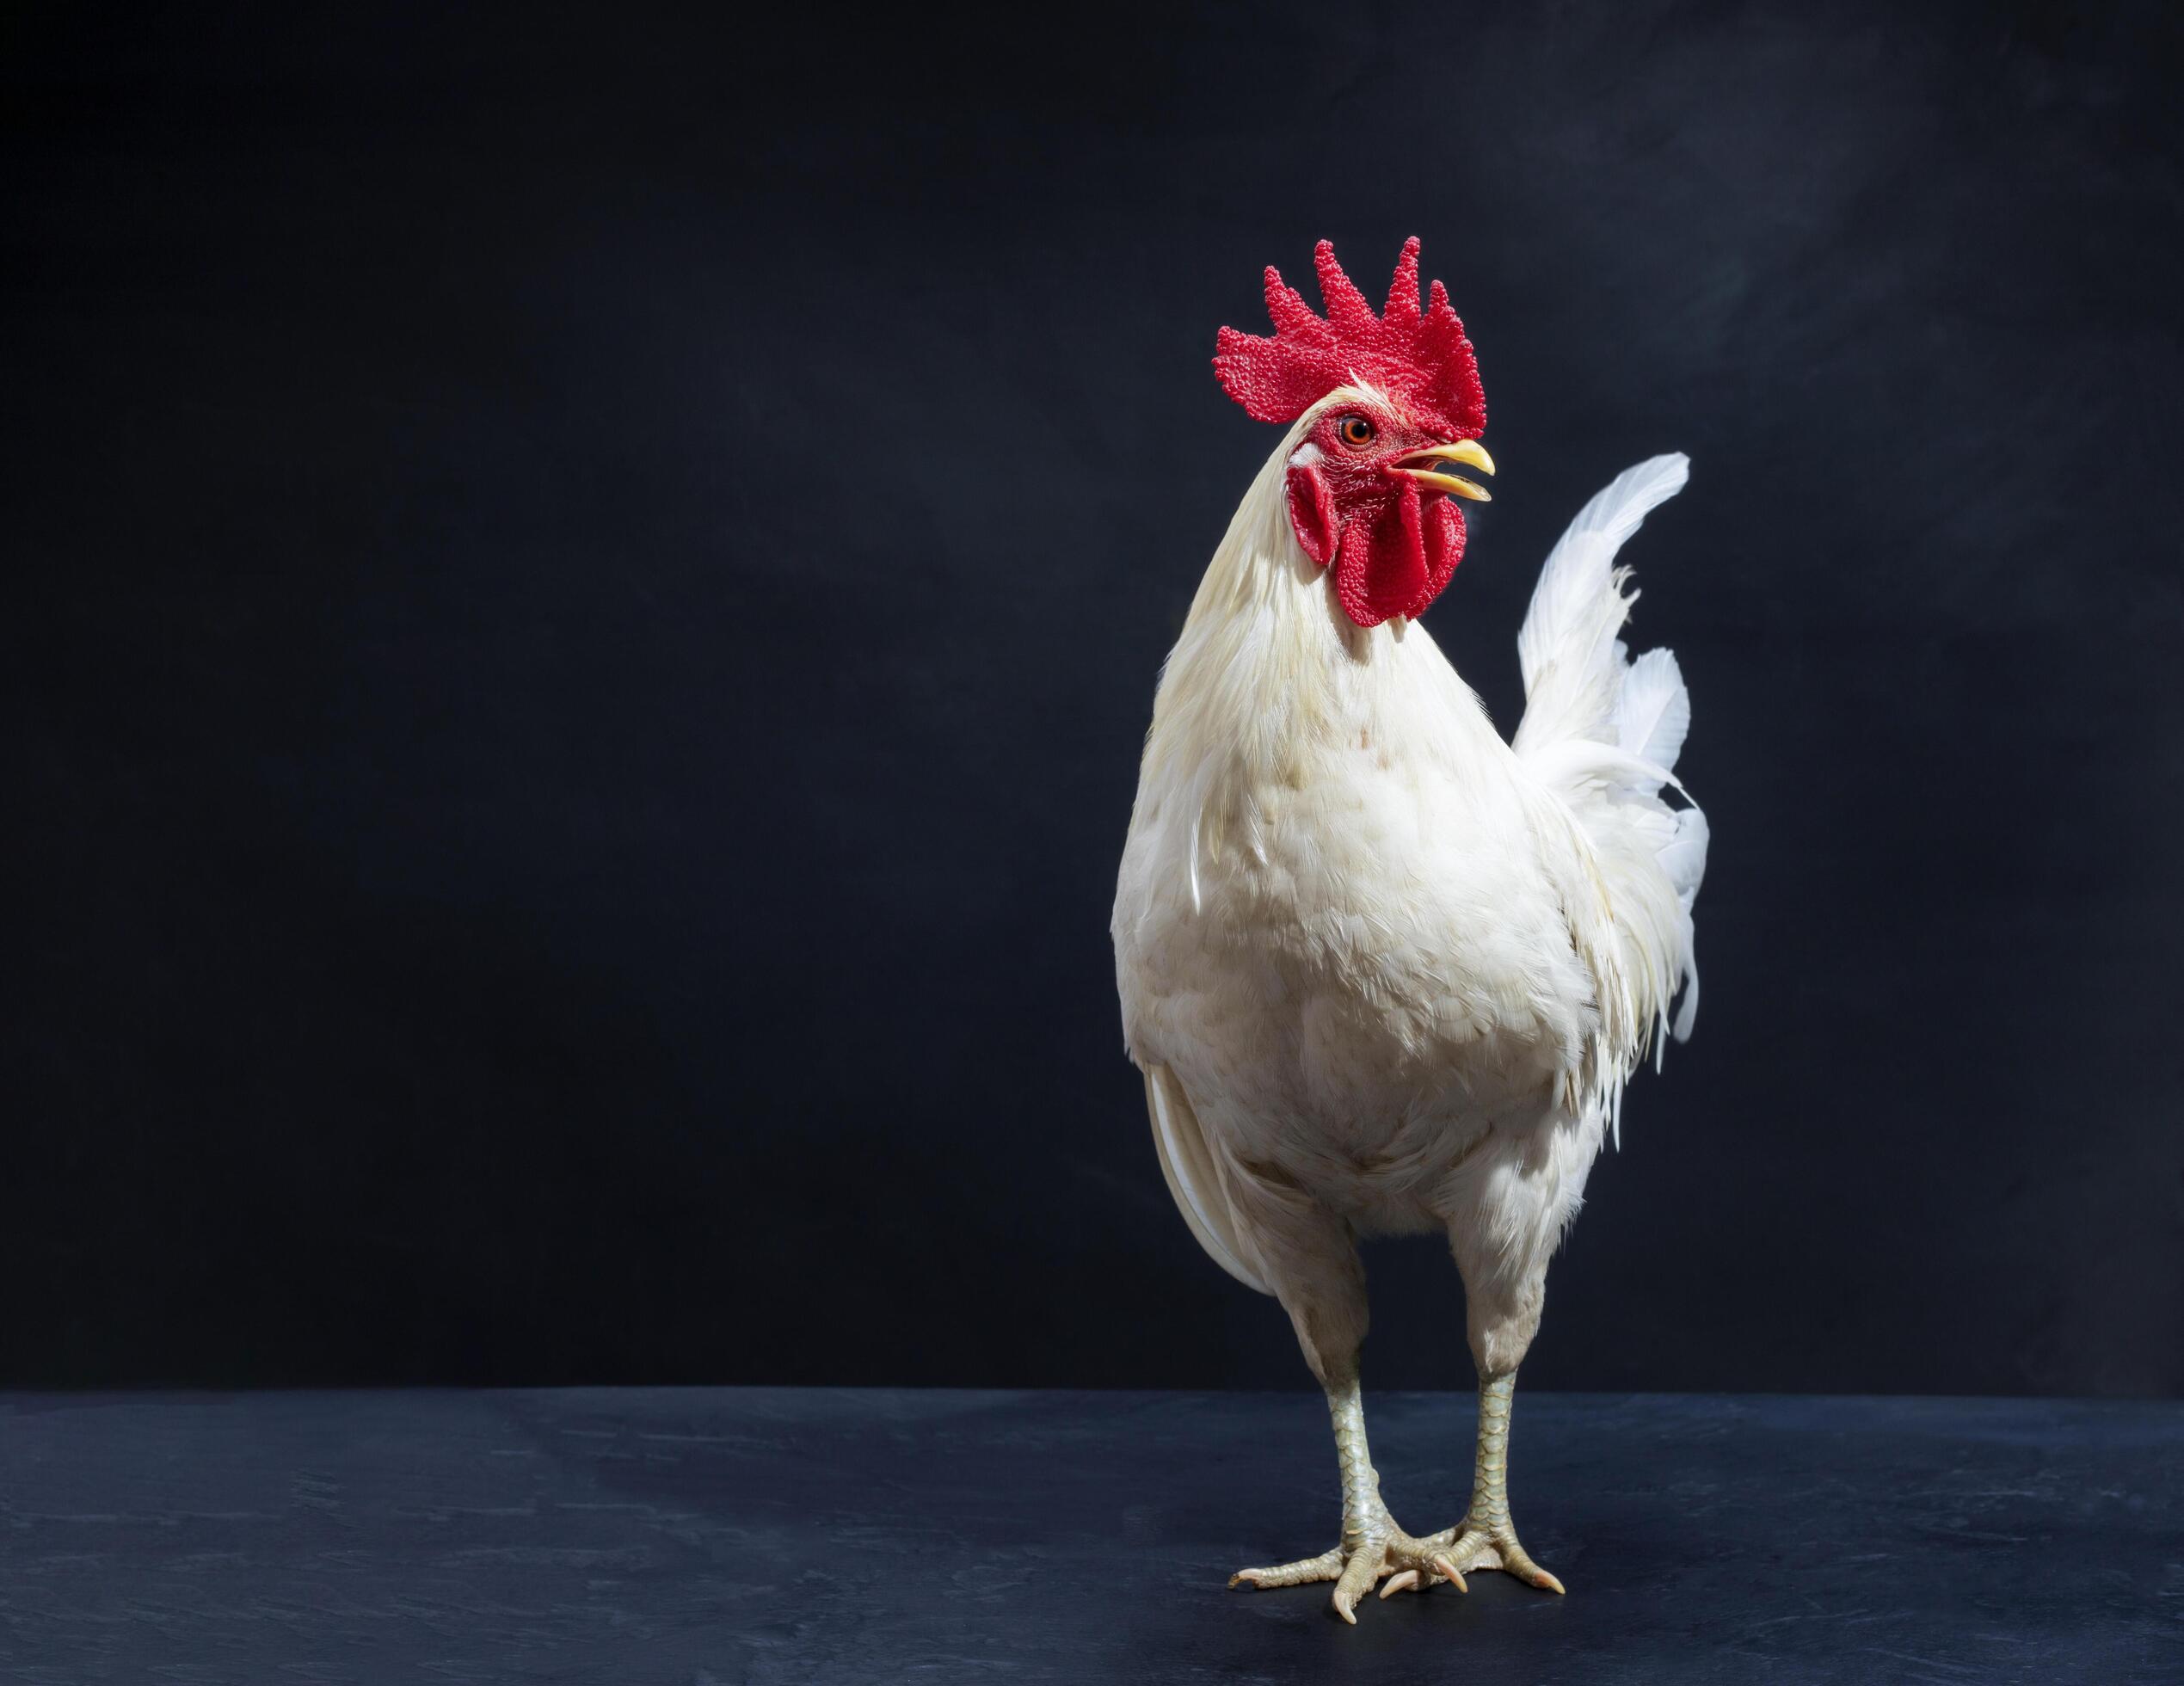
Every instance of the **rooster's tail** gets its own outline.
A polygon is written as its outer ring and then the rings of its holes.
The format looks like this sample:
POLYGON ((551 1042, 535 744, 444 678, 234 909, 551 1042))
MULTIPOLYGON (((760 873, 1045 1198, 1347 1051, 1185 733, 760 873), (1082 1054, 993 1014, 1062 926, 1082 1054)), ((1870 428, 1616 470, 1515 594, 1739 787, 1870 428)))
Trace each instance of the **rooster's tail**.
POLYGON ((1696 806, 1670 806, 1665 786, 1682 791, 1672 772, 1691 719, 1689 698, 1672 653, 1657 649, 1633 660, 1618 636, 1637 594, 1625 590, 1630 570, 1614 565, 1619 550, 1652 511, 1685 485, 1689 458, 1673 452, 1627 470, 1584 508, 1547 560, 1518 638, 1528 705, 1513 742, 1518 755, 1567 804, 1589 838, 1609 890, 1627 975, 1639 995, 1640 1021, 1655 1031, 1670 1028, 1668 1009, 1679 987, 1684 995, 1671 1027, 1679 1042, 1689 1036, 1699 996, 1691 913, 1705 866, 1708 835, 1705 816, 1696 806))

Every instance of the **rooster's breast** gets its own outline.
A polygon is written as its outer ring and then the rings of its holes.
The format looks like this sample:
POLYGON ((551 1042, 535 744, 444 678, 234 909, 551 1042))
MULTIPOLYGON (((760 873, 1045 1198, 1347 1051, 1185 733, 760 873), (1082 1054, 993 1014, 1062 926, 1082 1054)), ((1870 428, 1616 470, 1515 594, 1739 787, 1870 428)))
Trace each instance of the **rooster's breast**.
POLYGON ((1133 1051, 1178 1072, 1205 1122, 1244 1154, 1273 1158, 1305 1179, 1387 1168, 1398 1181, 1430 1176, 1437 1159, 1463 1151, 1487 1127, 1523 1122, 1542 1111, 1588 1027, 1590 993, 1509 768, 1489 757, 1464 777, 1433 762, 1376 752, 1369 741, 1321 758, 1307 776, 1237 792, 1215 818, 1198 814, 1194 898, 1189 837, 1166 831, 1190 821, 1179 804, 1132 836, 1116 914, 1118 963, 1133 1051))

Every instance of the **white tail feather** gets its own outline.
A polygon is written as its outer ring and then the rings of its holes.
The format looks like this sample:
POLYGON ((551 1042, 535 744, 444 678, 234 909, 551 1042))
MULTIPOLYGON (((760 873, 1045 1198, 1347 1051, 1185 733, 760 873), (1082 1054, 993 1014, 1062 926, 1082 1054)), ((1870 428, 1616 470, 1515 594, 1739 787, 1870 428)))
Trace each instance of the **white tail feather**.
POLYGON ((1690 703, 1676 658, 1670 649, 1658 649, 1646 652, 1630 663, 1623 675, 1615 710, 1618 743, 1624 753, 1661 767, 1673 769, 1690 724, 1690 703))
MULTIPOLYGON (((1691 912, 1705 866, 1708 834, 1704 815, 1695 807, 1670 808, 1663 786, 1682 787, 1672 773, 1691 722, 1689 698, 1673 654, 1660 649, 1632 659, 1619 637, 1636 594, 1624 591, 1629 570, 1615 567, 1616 554, 1650 513, 1686 484, 1689 459, 1674 452, 1638 465, 1618 477, 1581 510, 1542 568, 1518 641, 1528 704, 1513 745, 1541 782, 1557 794, 1589 838, 1607 889, 1624 975, 1636 983, 1646 1036, 1689 1036, 1698 999, 1691 912), (1671 1027, 1667 1011, 1680 985, 1684 995, 1671 1027)), ((1642 1052, 1642 1042, 1624 1051, 1632 1061, 1642 1052)))
POLYGON ((1604 729, 1613 717, 1623 666, 1615 639, 1629 609, 1613 559, 1649 513, 1685 485, 1689 462, 1682 453, 1670 453, 1629 468, 1586 504, 1547 557, 1517 639, 1528 701, 1515 746, 1522 754, 1535 742, 1572 736, 1608 737, 1604 729))

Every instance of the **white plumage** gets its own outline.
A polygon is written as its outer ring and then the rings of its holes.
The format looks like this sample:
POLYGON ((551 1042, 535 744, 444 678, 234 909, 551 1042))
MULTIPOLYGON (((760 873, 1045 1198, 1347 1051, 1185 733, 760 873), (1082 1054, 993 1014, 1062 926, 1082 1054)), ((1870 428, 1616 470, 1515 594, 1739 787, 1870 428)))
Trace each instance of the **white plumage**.
MULTIPOLYGON (((1170 1189, 1196 1237, 1224 1270, 1282 1301, 1334 1406, 1340 1442, 1366 1317, 1356 1234, 1444 1229, 1466 1284, 1470 1340, 1483 1381, 1512 1374, 1539 1322, 1544 1271, 1634 1069, 1689 978, 1675 1035, 1688 1036, 1696 995, 1691 913, 1707 845, 1700 810, 1669 801, 1690 706, 1673 656, 1659 650, 1631 661, 1618 638, 1632 601, 1615 557, 1646 514, 1684 484, 1686 458, 1664 455, 1627 471, 1586 506, 1546 563, 1519 638, 1528 707, 1506 744, 1422 626, 1398 618, 1367 631, 1350 623, 1294 533, 1283 496, 1284 469, 1323 410, 1375 396, 1344 388, 1301 416, 1259 474, 1213 558, 1160 683, 1111 924, 1128 1049, 1145 1074, 1154 1133, 1170 1189)), ((1389 1548, 1378 1569, 1424 1585, 1435 1571, 1389 1548)), ((1511 1566, 1514 1534, 1473 1548, 1473 1566, 1511 1566)), ((1345 1517, 1356 1499, 1345 1451, 1345 1517)))

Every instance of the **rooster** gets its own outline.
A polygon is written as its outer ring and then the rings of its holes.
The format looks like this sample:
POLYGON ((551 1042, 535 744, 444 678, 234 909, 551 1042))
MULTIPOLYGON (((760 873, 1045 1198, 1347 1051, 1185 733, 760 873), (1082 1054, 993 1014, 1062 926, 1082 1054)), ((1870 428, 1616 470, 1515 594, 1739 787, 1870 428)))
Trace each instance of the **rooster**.
POLYGON ((1377 315, 1321 242, 1315 256, 1325 317, 1267 269, 1271 337, 1221 329, 1214 365, 1221 386, 1255 419, 1288 428, 1228 525, 1160 679, 1111 924, 1128 1051, 1143 1074, 1160 1166, 1190 1232, 1230 1275, 1280 1301, 1331 1410, 1341 1482, 1341 1536, 1322 1554, 1237 1572, 1229 1584, 1264 1588, 1328 1580, 1343 1620, 1378 1582, 1383 1597, 1496 1568, 1558 1594, 1562 1584, 1527 1554, 1509 1514, 1505 1461, 1516 1374, 1541 1320, 1545 1273, 1637 1066, 1663 1033, 1688 1037, 1697 1001, 1692 914, 1708 842, 1701 809, 1667 800, 1690 705, 1670 651, 1631 659, 1618 636, 1633 598, 1614 558, 1647 513, 1683 486, 1687 459, 1662 455, 1626 471, 1586 505, 1547 559, 1518 637, 1527 708, 1508 743, 1417 619, 1448 583, 1466 548, 1463 503, 1489 494, 1456 468, 1492 474, 1475 353, 1441 282, 1421 301, 1415 237, 1377 315), (1406 1532, 1386 1508, 1367 1443, 1358 1362, 1369 1316, 1357 1237, 1437 1230, 1446 1233, 1463 1286, 1480 1397, 1473 1495, 1461 1523, 1422 1536, 1406 1532))

